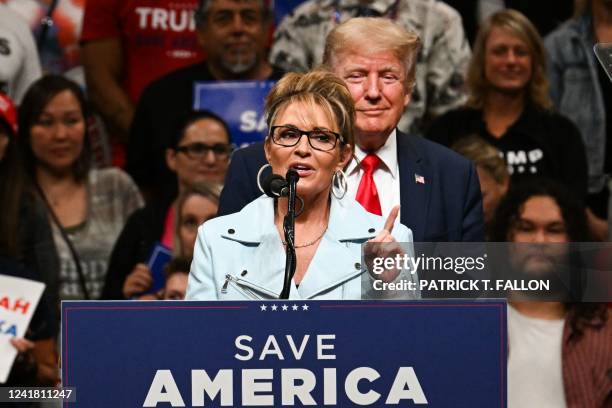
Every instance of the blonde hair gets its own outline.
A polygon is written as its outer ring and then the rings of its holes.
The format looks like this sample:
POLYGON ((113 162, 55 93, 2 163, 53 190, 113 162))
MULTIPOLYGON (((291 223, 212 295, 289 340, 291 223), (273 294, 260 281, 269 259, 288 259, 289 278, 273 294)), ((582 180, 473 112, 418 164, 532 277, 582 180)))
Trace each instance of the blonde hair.
POLYGON ((182 213, 185 202, 191 197, 197 195, 205 198, 218 205, 219 203, 220 195, 223 185, 219 183, 206 181, 195 183, 180 193, 176 201, 176 210, 174 222, 174 235, 173 240, 175 244, 173 246, 173 255, 176 257, 180 257, 184 256, 184 252, 180 238, 180 230, 183 217, 182 213))
POLYGON ((500 150, 488 143, 480 137, 476 135, 469 135, 462 138, 452 145, 452 149, 463 156, 474 162, 476 166, 480 167, 490 175, 496 183, 501 184, 507 181, 509 176, 505 160, 502 158, 500 150))
POLYGON ((286 107, 293 103, 301 103, 307 106, 317 106, 323 108, 331 121, 338 126, 339 132, 342 136, 345 144, 350 144, 352 150, 354 146, 354 130, 355 112, 353 99, 344 82, 333 74, 324 70, 317 69, 306 73, 288 73, 274 86, 266 98, 264 115, 269 128, 274 124, 277 117, 286 107))
POLYGON ((527 98, 537 106, 544 109, 549 109, 553 106, 548 91, 549 85, 546 75, 546 55, 541 37, 531 22, 521 13, 515 10, 508 9, 492 14, 481 27, 476 38, 467 74, 467 85, 470 93, 467 105, 479 109, 483 107, 486 95, 491 86, 485 77, 485 65, 486 43, 493 28, 499 28, 507 30, 526 43, 532 62, 532 74, 526 86, 527 98))
POLYGON ((374 54, 387 51, 391 51, 404 65, 406 90, 411 91, 415 85, 416 65, 417 56, 421 44, 418 35, 401 27, 388 19, 371 17, 360 17, 350 19, 334 28, 327 36, 323 58, 323 67, 332 70, 338 59, 342 54, 361 53, 374 54))

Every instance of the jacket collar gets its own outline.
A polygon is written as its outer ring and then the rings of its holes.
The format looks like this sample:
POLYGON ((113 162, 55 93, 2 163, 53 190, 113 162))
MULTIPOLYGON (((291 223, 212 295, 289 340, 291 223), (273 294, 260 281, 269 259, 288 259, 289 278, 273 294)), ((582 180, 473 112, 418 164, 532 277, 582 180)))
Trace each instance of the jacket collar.
MULTIPOLYGON (((383 224, 375 217, 371 216, 360 208, 355 208, 360 205, 349 197, 344 197, 341 201, 332 195, 331 199, 330 216, 328 228, 324 236, 329 236, 338 241, 353 241, 366 240, 374 237, 383 224)), ((254 220, 259 220, 258 224, 250 225, 248 229, 244 226, 232 226, 222 233, 222 237, 247 244, 256 245, 268 239, 273 235, 279 236, 274 221, 274 199, 263 195, 246 206, 239 212, 241 219, 254 220)))
MULTIPOLYGON (((316 253, 309 266, 308 271, 298 288, 292 283, 290 299, 309 299, 334 288, 353 278, 361 273, 361 255, 350 249, 346 242, 364 242, 374 237, 383 225, 382 217, 373 216, 364 211, 357 202, 347 197, 339 200, 332 196, 328 228, 321 241, 316 253)), ((255 248, 246 273, 240 277, 242 284, 256 290, 261 289, 278 297, 281 291, 285 265, 285 252, 277 230, 273 222, 274 216, 274 204, 272 198, 262 196, 246 206, 238 215, 240 220, 261 220, 250 229, 240 223, 228 223, 227 230, 221 234, 222 238, 233 240, 255 248)), ((229 216, 228 220, 239 219, 229 216)))

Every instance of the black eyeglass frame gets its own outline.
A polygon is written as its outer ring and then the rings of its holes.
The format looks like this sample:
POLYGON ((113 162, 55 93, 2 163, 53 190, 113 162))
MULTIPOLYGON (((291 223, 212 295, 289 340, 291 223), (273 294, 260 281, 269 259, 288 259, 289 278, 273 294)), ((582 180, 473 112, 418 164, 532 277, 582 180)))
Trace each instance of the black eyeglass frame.
POLYGON ((192 160, 196 160, 206 155, 211 151, 217 160, 225 158, 224 156, 230 157, 232 153, 235 149, 235 145, 231 144, 225 144, 219 143, 212 145, 197 142, 189 144, 175 147, 173 150, 178 153, 178 152, 183 153, 192 160), (195 146, 199 147, 203 149, 201 156, 197 157, 192 156, 194 153, 190 151, 195 146), (223 151, 219 149, 222 145, 223 151))
POLYGON ((324 129, 315 129, 308 131, 303 130, 291 125, 275 125, 270 128, 269 136, 274 144, 284 147, 292 147, 297 145, 301 141, 302 136, 306 136, 308 140, 309 146, 316 150, 327 152, 333 150, 336 146, 339 140, 342 145, 346 144, 342 135, 336 132, 330 130, 324 129), (282 144, 275 140, 274 134, 277 128, 285 128, 297 131, 300 135, 297 139, 295 143, 290 145, 282 144), (311 135, 317 133, 317 132, 322 133, 330 134, 335 136, 334 143, 330 149, 326 150, 321 149, 314 146, 311 140, 311 135))

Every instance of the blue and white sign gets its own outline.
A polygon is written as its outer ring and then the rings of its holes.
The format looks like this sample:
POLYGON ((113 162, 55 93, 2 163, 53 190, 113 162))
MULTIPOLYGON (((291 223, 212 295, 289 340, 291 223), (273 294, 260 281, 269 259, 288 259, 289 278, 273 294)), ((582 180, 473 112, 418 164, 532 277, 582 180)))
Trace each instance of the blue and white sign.
POLYGON ((195 82, 194 87, 194 110, 208 110, 218 115, 225 120, 230 130, 233 144, 241 146, 262 140, 266 137, 267 127, 263 115, 265 98, 275 83, 274 81, 215 81, 211 82, 195 82))
POLYGON ((64 386, 77 387, 77 403, 66 403, 65 407, 199 407, 286 406, 303 405, 341 407, 359 406, 446 407, 506 407, 506 303, 502 301, 336 302, 329 301, 203 302, 77 302, 62 302, 63 326, 62 365, 64 386))
POLYGON ((276 26, 278 26, 282 20, 284 16, 292 12, 294 8, 295 8, 306 0, 276 0, 273 2, 274 16, 274 21, 276 26))

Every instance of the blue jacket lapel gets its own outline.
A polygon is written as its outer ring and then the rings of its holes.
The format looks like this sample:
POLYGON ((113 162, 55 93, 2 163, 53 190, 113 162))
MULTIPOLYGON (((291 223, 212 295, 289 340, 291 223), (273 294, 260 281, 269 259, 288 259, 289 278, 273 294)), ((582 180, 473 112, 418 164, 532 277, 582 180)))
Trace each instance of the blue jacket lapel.
POLYGON ((401 223, 412 229, 414 240, 415 242, 424 241, 428 213, 431 188, 433 181, 433 174, 429 165, 426 159, 418 136, 410 135, 403 133, 397 130, 397 146, 400 183, 401 223), (423 182, 417 182, 416 177, 422 177, 423 182))

